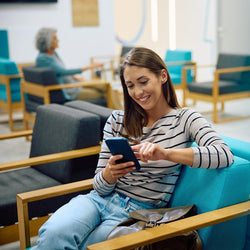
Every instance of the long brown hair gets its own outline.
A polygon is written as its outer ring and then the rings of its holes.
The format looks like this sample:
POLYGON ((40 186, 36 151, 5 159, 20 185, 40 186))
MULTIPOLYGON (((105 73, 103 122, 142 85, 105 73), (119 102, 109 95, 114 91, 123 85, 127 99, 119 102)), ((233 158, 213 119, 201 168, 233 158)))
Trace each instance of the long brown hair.
POLYGON ((127 86, 125 85, 124 72, 126 65, 147 68, 158 77, 161 75, 162 69, 165 69, 167 72, 168 78, 166 82, 162 86, 162 90, 165 98, 168 104, 173 108, 179 107, 175 91, 168 71, 164 62, 159 55, 158 55, 153 51, 149 49, 141 47, 136 47, 129 51, 123 60, 120 66, 120 79, 122 84, 124 96, 124 125, 127 135, 126 137, 131 138, 139 139, 142 135, 142 127, 146 125, 148 121, 148 116, 144 109, 133 100, 128 93, 127 86))

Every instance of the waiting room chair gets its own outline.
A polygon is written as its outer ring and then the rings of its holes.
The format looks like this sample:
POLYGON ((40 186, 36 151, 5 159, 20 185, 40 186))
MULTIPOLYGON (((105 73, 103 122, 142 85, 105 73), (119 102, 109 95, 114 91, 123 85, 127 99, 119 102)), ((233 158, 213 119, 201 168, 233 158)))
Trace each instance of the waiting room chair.
POLYGON ((29 128, 29 123, 34 123, 35 115, 37 107, 41 105, 46 104, 54 103, 63 104, 71 100, 66 99, 63 94, 62 90, 66 88, 83 87, 88 87, 104 85, 107 89, 106 99, 104 98, 89 100, 89 102, 106 106, 112 109, 112 99, 111 86, 109 82, 98 80, 75 83, 63 84, 59 84, 55 73, 52 69, 44 67, 24 67, 23 70, 24 78, 21 83, 21 89, 23 104, 23 118, 25 130, 29 128))
POLYGON ((127 46, 123 46, 121 49, 120 55, 115 55, 99 56, 91 57, 91 63, 93 63, 97 60, 99 61, 103 61, 107 66, 106 68, 105 66, 103 70, 95 70, 93 69, 91 75, 92 73, 92 79, 101 78, 105 80, 109 77, 107 77, 108 71, 111 75, 112 80, 116 80, 117 78, 117 74, 119 78, 119 65, 124 56, 132 49, 135 47, 127 46))
POLYGON ((219 111, 218 106, 219 102, 221 105, 221 110, 224 111, 224 102, 234 100, 250 97, 250 55, 231 54, 225 53, 220 53, 218 56, 218 61, 214 73, 213 80, 204 82, 197 82, 195 81, 191 83, 187 83, 186 73, 188 70, 193 69, 196 76, 198 69, 203 68, 212 67, 212 65, 200 65, 188 66, 183 68, 183 81, 185 90, 184 97, 184 107, 186 104, 186 99, 191 99, 195 101, 203 101, 212 103, 213 107, 213 122, 216 123, 235 120, 250 117, 250 114, 243 117, 219 118, 218 115, 219 111))
MULTIPOLYGON (((86 179, 93 178, 100 150, 100 143, 101 118, 102 114, 99 115, 67 106, 56 104, 50 104, 48 105, 40 105, 37 109, 37 113, 33 131, 32 130, 16 132, 6 135, 0 135, 0 140, 24 136, 32 136, 30 152, 30 158, 13 162, 1 163, 0 168, 0 245, 19 240, 18 234, 16 195, 21 192, 25 192, 55 186, 60 189, 60 185, 86 179)), ((52 200, 50 198, 40 202, 35 202, 28 206, 30 214, 28 219, 31 227, 31 235, 37 235, 38 226, 45 221, 51 213, 68 201, 73 195, 69 194, 52 200), (35 217, 38 219, 30 220, 35 217)))
MULTIPOLYGON (((250 143, 226 137, 222 137, 231 148, 235 156, 235 161, 230 167, 221 169, 208 169, 192 168, 184 165, 170 204, 171 207, 193 204, 196 204, 198 211, 198 215, 170 223, 146 230, 88 246, 88 250, 110 249, 133 249, 140 246, 176 236, 189 231, 200 229, 198 232, 202 240, 204 250, 233 249, 249 249, 250 243, 250 229, 249 225, 250 203, 249 199, 250 189, 250 154, 248 150, 250 143)), ((67 184, 56 187, 48 188, 31 192, 21 193, 17 195, 20 242, 20 250, 30 247, 30 231, 28 221, 28 211, 27 206, 32 201, 42 200, 45 197, 56 197, 60 195, 83 190, 88 190, 92 188, 92 179, 91 179, 72 184, 67 184)))
POLYGON ((20 112, 22 111, 21 94, 21 86, 20 88, 21 75, 14 61, 11 60, 6 58, 0 58, 0 109, 8 113, 8 121, 10 130, 13 131, 17 129, 15 128, 14 127, 14 120, 13 116, 15 112, 19 111, 20 112))
MULTIPOLYGON (((192 61, 192 52, 188 50, 182 50, 178 49, 174 50, 170 50, 168 49, 165 56, 164 61, 166 63, 173 85, 175 89, 179 89, 181 90, 183 94, 183 99, 184 97, 184 91, 183 74, 182 70, 184 66, 196 65, 196 63, 192 61)), ((187 81, 188 84, 194 80, 194 76, 192 70, 189 70, 185 72, 187 81)))

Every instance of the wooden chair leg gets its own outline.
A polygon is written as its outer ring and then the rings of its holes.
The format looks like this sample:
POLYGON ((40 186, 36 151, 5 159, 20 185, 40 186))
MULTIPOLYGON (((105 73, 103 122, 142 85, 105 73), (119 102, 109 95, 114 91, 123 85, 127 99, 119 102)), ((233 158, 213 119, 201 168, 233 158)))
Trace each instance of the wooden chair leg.
POLYGON ((213 121, 214 123, 218 123, 218 113, 217 102, 214 102, 213 105, 213 121))

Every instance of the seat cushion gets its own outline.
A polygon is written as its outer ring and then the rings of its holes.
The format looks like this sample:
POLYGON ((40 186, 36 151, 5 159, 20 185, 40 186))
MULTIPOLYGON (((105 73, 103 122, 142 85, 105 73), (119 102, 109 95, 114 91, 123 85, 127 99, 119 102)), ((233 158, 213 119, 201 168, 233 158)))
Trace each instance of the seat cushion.
MULTIPOLYGON (((250 91, 250 85, 245 83, 239 84, 237 82, 231 81, 219 81, 219 94, 227 94, 239 92, 250 91)), ((191 92, 199 93, 208 95, 212 95, 212 90, 213 82, 202 82, 198 83, 192 83, 188 84, 188 90, 191 92)))
POLYGON ((0 219, 1 225, 8 225, 13 224, 17 222, 16 199, 16 194, 29 191, 47 187, 54 186, 61 184, 61 183, 50 177, 45 175, 38 171, 34 169, 29 167, 30 168, 17 169, 12 171, 8 171, 0 173, 0 219))
MULTIPOLYGON (((14 224, 18 221, 17 216, 17 212, 16 195, 19 193, 31 191, 54 186, 61 185, 61 183, 52 178, 51 178, 32 168, 28 167, 29 168, 18 169, 11 171, 2 172, 0 175, 0 187, 1 191, 0 196, 0 226, 5 226, 14 224)), ((59 208, 66 203, 72 198, 79 194, 86 193, 90 191, 84 191, 47 199, 39 201, 29 203, 29 218, 45 216, 46 215, 55 212, 59 208)))
MULTIPOLYGON (((89 147, 99 145, 100 139, 100 117, 94 114, 80 110, 74 109, 63 105, 55 104, 51 104, 49 105, 42 105, 37 108, 37 113, 33 133, 31 145, 30 157, 44 155, 89 147)), ((94 173, 98 158, 98 153, 97 155, 50 163, 33 166, 33 168, 63 183, 89 178, 94 176, 94 173)))
POLYGON ((67 102, 65 105, 73 108, 90 112, 99 116, 100 118, 100 134, 101 140, 103 137, 103 130, 105 125, 108 118, 111 115, 112 111, 113 110, 102 106, 87 102, 88 101, 70 101, 72 102, 67 102))

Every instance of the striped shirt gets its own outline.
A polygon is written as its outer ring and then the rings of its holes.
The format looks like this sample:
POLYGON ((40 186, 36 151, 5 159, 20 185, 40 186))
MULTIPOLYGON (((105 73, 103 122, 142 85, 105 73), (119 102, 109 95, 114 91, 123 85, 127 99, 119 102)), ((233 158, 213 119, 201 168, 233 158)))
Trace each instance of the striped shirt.
MULTIPOLYGON (((181 165, 174 162, 163 160, 143 162, 139 161, 141 168, 139 171, 134 171, 118 179, 115 184, 109 184, 102 178, 102 171, 106 166, 111 154, 104 140, 110 137, 119 137, 125 133, 123 122, 124 111, 115 110, 108 119, 104 129, 104 138, 94 180, 94 189, 102 196, 107 195, 114 191, 120 192, 134 199, 145 202, 157 207, 163 207, 167 205, 172 195, 178 178, 180 174, 181 165)), ((193 168, 215 168, 226 167, 232 164, 233 160, 233 155, 230 149, 212 128, 208 122, 198 113, 188 108, 177 109, 176 108, 160 119, 151 127, 143 127, 143 134, 140 142, 147 142, 156 143, 166 149, 171 148, 178 149, 192 147, 194 154, 193 168), (193 141, 199 146, 194 146, 193 141)))

